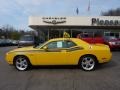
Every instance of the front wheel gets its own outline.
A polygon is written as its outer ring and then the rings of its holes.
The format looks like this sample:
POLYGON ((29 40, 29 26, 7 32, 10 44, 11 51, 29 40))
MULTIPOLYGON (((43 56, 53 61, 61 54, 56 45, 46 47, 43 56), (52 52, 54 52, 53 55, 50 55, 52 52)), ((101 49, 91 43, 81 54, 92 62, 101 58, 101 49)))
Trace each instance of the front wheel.
POLYGON ((92 56, 86 55, 88 56, 83 56, 80 60, 80 64, 79 64, 82 69, 86 71, 91 71, 95 69, 96 67, 96 63, 97 65, 96 59, 92 56))
POLYGON ((14 65, 16 69, 20 71, 24 71, 28 69, 30 65, 30 64, 27 58, 22 56, 18 56, 14 61, 14 65))

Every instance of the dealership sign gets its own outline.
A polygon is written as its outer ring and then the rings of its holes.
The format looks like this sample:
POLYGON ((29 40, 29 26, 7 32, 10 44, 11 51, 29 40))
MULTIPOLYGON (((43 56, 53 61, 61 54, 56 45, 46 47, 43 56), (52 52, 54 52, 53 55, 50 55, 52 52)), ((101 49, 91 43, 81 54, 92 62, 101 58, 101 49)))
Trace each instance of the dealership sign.
POLYGON ((105 26, 120 26, 120 20, 104 20, 97 18, 92 18, 92 25, 105 26))
POLYGON ((66 23, 66 17, 44 17, 42 18, 44 23, 52 24, 56 25, 57 24, 66 23))

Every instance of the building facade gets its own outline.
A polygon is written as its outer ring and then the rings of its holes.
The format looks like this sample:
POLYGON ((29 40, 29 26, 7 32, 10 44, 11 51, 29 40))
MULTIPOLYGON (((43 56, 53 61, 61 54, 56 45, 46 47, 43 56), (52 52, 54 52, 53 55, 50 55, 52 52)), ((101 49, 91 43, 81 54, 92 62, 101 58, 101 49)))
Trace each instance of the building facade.
POLYGON ((82 32, 83 33, 94 33, 94 34, 96 33, 102 35, 100 36, 108 35, 112 35, 120 38, 120 16, 106 16, 90 17, 58 17, 60 16, 54 17, 40 17, 30 16, 29 19, 29 27, 30 27, 38 32, 40 37, 47 40, 48 39, 59 37, 63 37, 63 32, 65 31, 69 33, 71 37, 76 37, 77 35, 78 34, 82 32))

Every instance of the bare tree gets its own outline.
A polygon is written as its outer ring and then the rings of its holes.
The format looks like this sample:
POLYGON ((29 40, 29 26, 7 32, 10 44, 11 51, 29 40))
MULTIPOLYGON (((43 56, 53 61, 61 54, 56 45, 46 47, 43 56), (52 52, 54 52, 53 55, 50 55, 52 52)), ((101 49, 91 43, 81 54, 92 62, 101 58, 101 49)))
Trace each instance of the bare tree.
POLYGON ((30 32, 32 31, 23 30, 25 29, 21 30, 18 30, 13 27, 14 26, 8 25, 3 25, 0 29, 0 38, 5 37, 3 38, 9 39, 13 39, 18 40, 21 36, 27 34, 32 35, 34 34, 30 32))
POLYGON ((101 15, 104 16, 120 16, 120 8, 116 8, 118 9, 112 9, 106 12, 102 12, 101 15))

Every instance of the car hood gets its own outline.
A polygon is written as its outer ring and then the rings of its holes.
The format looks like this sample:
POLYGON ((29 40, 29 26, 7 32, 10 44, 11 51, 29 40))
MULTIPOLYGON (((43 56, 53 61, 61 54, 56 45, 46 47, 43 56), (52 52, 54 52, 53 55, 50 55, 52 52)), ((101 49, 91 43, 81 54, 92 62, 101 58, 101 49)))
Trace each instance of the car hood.
POLYGON ((11 51, 9 52, 14 52, 23 51, 27 51, 34 50, 36 49, 32 47, 34 46, 32 46, 28 47, 18 48, 11 51))

